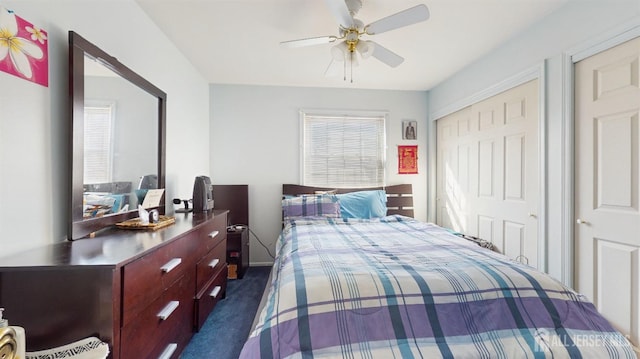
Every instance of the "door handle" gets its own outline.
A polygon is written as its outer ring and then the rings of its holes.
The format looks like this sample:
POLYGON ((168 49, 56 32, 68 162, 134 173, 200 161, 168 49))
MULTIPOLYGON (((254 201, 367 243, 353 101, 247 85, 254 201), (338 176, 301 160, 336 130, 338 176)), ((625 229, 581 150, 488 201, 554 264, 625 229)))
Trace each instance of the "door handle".
POLYGON ((528 217, 535 218, 537 218, 537 215, 534 213, 528 213, 528 217))
POLYGON ((591 224, 587 221, 583 220, 579 218, 576 221, 577 224, 583 224, 588 225, 591 224))

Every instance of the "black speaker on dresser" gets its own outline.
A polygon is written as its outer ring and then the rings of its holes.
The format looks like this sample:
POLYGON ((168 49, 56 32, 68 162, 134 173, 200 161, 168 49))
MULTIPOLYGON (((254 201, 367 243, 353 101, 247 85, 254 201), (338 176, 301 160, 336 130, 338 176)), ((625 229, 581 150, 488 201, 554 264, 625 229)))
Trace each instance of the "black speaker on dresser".
POLYGON ((193 191, 193 195, 192 199, 193 203, 193 212, 206 212, 213 209, 214 207, 213 189, 210 178, 207 176, 197 176, 195 179, 193 191))

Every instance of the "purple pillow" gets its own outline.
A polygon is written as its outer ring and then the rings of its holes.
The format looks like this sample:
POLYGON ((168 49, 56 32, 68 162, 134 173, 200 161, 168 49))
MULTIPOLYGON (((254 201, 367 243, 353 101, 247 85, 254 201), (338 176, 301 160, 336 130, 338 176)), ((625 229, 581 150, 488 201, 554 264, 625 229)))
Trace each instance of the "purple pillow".
POLYGON ((283 199, 282 204, 283 216, 285 220, 293 218, 310 216, 321 217, 339 218, 341 216, 340 209, 340 204, 336 195, 331 195, 324 194, 320 195, 305 195, 298 197, 283 199))

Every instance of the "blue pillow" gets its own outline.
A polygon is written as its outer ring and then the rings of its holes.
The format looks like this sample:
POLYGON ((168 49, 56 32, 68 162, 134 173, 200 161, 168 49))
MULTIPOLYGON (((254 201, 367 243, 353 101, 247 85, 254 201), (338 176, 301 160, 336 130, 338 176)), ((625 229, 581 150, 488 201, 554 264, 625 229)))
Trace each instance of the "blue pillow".
POLYGON ((109 194, 108 197, 114 198, 114 203, 111 210, 111 213, 118 213, 122 208, 124 200, 124 195, 122 194, 109 194))
POLYGON ((337 195, 340 203, 341 218, 362 218, 366 219, 382 217, 386 216, 387 211, 386 202, 386 192, 383 190, 370 190, 366 191, 361 191, 337 195))

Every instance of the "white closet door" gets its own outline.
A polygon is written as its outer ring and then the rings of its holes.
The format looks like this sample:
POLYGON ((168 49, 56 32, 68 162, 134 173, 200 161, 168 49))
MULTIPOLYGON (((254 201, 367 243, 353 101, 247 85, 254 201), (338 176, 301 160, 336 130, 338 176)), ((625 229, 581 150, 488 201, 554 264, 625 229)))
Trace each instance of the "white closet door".
POLYGON ((472 234, 472 227, 469 209, 470 191, 470 160, 472 143, 470 134, 471 116, 470 108, 466 108, 437 121, 437 194, 437 223, 443 227, 452 228, 460 232, 472 234))
POLYGON ((636 346, 640 343, 640 220, 639 161, 640 157, 639 140, 640 74, 639 70, 640 48, 640 37, 581 61, 575 65, 575 217, 575 279, 577 290, 586 295, 594 302, 597 308, 619 330, 630 337, 636 346))
POLYGON ((437 121, 437 159, 437 224, 492 241, 499 251, 514 259, 518 258, 534 267, 538 266, 538 225, 536 216, 538 203, 538 81, 534 80, 480 102, 437 121))

